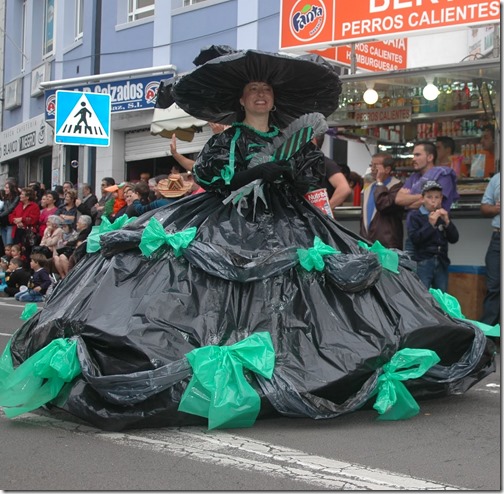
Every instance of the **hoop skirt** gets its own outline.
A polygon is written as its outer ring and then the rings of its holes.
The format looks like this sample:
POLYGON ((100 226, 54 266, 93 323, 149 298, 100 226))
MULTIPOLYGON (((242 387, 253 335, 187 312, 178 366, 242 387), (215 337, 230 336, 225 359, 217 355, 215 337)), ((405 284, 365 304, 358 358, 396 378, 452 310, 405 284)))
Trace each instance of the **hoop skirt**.
MULTIPOLYGON (((77 338, 77 352, 82 374, 66 385, 49 406, 59 407, 104 430, 197 424, 205 422, 200 417, 177 410, 193 372, 185 355, 193 350, 210 345, 225 346, 234 344, 258 332, 269 332, 275 352, 275 365, 271 380, 249 372, 246 378, 262 399, 260 417, 275 413, 295 417, 332 418, 367 405, 376 387, 381 368, 402 348, 435 350, 441 360, 421 377, 404 382, 415 399, 461 393, 494 370, 493 344, 473 323, 448 316, 416 277, 413 263, 400 251, 397 273, 383 268, 375 255, 358 244, 362 239, 309 203, 287 182, 262 183, 260 199, 250 194, 225 202, 217 186, 141 216, 121 229, 102 234, 100 252, 87 254, 55 289, 42 310, 23 324, 11 340, 11 356, 16 366, 57 338, 77 338), (153 217, 160 222, 166 232, 180 232, 196 226, 196 237, 179 256, 166 244, 147 257, 139 250, 142 234, 153 217), (300 265, 298 249, 312 249, 316 236, 339 253, 325 257, 325 269, 309 271, 300 265)), ((218 165, 211 152, 204 164, 198 161, 196 169, 199 179, 218 165)), ((207 149, 230 140, 234 131, 230 129, 207 144, 207 149)), ((311 148, 296 165, 310 161, 311 148)), ((248 154, 238 147, 236 153, 248 154)))

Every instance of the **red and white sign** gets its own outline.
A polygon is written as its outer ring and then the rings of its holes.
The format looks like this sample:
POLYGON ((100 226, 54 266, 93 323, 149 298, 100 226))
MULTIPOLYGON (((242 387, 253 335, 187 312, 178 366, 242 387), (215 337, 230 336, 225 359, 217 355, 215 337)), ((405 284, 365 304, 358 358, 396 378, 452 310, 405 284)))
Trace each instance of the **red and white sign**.
POLYGON ((293 0, 281 0, 280 23, 280 50, 289 49, 324 48, 330 45, 411 35, 443 30, 500 22, 500 0, 318 0, 293 0))
POLYGON ((364 124, 368 125, 373 124, 395 123, 406 122, 410 122, 412 113, 411 107, 396 107, 398 108, 389 107, 387 108, 382 108, 362 110, 355 110, 355 123, 364 124))
MULTIPOLYGON (((387 41, 364 43, 358 43, 355 45, 356 67, 363 70, 374 71, 389 71, 402 70, 407 68, 407 39, 402 38, 387 41)), ((341 64, 351 66, 351 45, 346 45, 322 50, 311 51, 327 59, 334 60, 341 64)))

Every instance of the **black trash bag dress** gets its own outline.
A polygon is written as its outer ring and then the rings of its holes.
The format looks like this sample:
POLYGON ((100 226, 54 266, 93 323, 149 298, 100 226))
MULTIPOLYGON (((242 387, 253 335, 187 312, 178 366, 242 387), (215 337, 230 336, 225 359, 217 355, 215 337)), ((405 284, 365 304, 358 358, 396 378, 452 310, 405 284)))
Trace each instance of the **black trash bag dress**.
MULTIPOLYGON (((230 176, 230 161, 236 173, 265 159, 269 151, 289 136, 289 130, 261 133, 240 123, 209 139, 193 168, 196 179, 208 191, 147 213, 122 228, 102 235, 100 252, 86 255, 56 288, 42 310, 23 325, 11 339, 11 356, 16 366, 57 338, 77 338, 78 359, 83 373, 66 385, 51 404, 105 430, 198 424, 205 423, 201 417, 178 411, 180 401, 193 373, 185 354, 207 345, 231 345, 264 330, 271 335, 276 359, 271 380, 251 373, 246 376, 261 398, 260 419, 272 413, 295 417, 330 418, 368 406, 382 368, 402 348, 434 350, 441 359, 420 378, 404 382, 415 398, 423 398, 463 392, 494 370, 493 345, 478 328, 464 320, 453 319, 442 310, 414 273, 411 261, 400 251, 398 273, 383 269, 375 254, 358 245, 360 238, 304 199, 300 192, 314 187, 324 171, 322 153, 308 141, 288 159, 293 173, 272 183, 258 181, 230 194, 225 182, 230 176), (167 244, 146 257, 139 248, 142 234, 152 217, 158 219, 167 234, 197 227, 195 239, 178 257, 167 244), (301 267, 297 250, 313 248, 315 237, 340 253, 324 257, 326 268, 320 271, 301 267)), ((310 125, 308 116, 300 125, 310 125)))

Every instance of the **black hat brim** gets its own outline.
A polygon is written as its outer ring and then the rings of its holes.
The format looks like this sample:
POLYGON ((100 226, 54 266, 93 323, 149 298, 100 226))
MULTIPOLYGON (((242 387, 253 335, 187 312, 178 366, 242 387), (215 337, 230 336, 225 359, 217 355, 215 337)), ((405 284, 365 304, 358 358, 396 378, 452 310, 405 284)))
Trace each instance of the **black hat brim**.
POLYGON ((239 100, 246 84, 253 81, 267 82, 273 87, 276 111, 271 113, 271 123, 283 128, 295 119, 307 113, 318 112, 327 117, 338 108, 338 98, 341 91, 341 82, 334 70, 325 64, 278 54, 248 50, 223 56, 209 61, 178 80, 172 88, 172 94, 177 104, 191 115, 204 120, 228 124, 242 119, 239 100))

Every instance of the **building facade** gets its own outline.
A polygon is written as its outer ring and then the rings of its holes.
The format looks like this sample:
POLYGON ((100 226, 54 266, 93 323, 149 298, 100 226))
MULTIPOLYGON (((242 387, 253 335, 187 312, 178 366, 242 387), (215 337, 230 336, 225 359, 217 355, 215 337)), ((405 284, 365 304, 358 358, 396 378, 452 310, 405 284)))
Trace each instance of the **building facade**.
MULTIPOLYGON (((0 0, 0 54, 4 61, 0 78, 2 97, 0 104, 0 184, 9 176, 16 177, 21 185, 33 180, 43 182, 47 189, 66 180, 76 183, 88 182, 94 185, 104 176, 112 176, 117 180, 136 180, 142 170, 153 175, 169 171, 174 161, 169 152, 169 140, 149 133, 157 88, 161 80, 182 74, 194 68, 192 61, 203 46, 223 44, 239 49, 278 51, 281 0, 0 0), (110 93, 112 108, 109 135, 110 145, 101 147, 69 145, 55 142, 56 124, 58 109, 55 105, 57 90, 76 90, 110 93)), ((467 53, 467 33, 461 31, 439 35, 451 40, 439 54, 425 48, 426 40, 419 36, 409 44, 410 53, 415 54, 416 60, 408 60, 408 66, 424 66, 426 55, 430 64, 456 62, 467 53)), ((190 143, 180 143, 180 151, 187 154, 199 151, 210 135, 210 130, 205 126, 190 143)))

